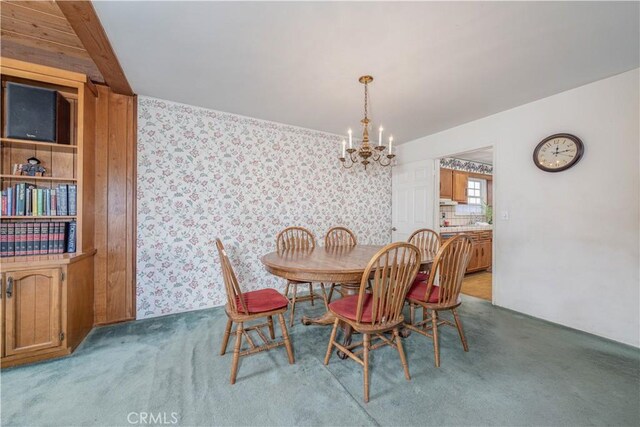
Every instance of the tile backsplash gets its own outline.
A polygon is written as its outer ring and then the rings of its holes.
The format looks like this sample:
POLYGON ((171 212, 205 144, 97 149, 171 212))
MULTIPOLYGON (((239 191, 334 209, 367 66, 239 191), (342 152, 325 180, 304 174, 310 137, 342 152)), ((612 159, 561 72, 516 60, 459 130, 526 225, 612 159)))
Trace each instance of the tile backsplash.
POLYGON ((445 225, 445 220, 448 221, 448 226, 464 226, 478 222, 486 222, 486 216, 478 214, 479 215, 456 215, 456 206, 440 206, 440 227, 445 225))

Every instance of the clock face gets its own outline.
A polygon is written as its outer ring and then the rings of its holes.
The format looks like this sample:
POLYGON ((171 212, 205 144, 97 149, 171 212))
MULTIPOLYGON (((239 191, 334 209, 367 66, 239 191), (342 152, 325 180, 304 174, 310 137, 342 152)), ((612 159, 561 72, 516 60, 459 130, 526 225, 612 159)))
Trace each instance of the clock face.
POLYGON ((583 145, 580 139, 570 134, 557 134, 546 138, 537 145, 533 155, 533 160, 537 167, 545 171, 552 172, 557 172, 565 170, 576 164, 580 159, 583 153, 584 149, 583 145))

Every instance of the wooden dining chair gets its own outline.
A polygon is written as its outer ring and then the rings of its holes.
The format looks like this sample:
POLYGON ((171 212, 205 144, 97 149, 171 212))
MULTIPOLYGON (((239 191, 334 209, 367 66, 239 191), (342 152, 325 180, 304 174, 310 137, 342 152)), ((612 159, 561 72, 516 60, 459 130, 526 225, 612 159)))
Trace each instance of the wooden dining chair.
MULTIPOLYGON (((294 249, 313 249, 316 245, 316 241, 312 232, 303 227, 287 227, 277 235, 276 240, 277 252, 294 249)), ((292 287, 293 294, 290 300, 291 304, 290 321, 290 326, 293 326, 296 302, 305 301, 310 300, 313 306, 316 295, 311 282, 302 282, 288 279, 285 290, 285 296, 289 299, 289 291, 292 287), (297 290, 299 285, 306 285, 307 283, 309 287, 309 295, 300 297, 297 297, 297 290)))
POLYGON ((468 235, 458 235, 444 243, 436 255, 427 281, 415 281, 405 298, 411 306, 411 316, 410 323, 404 324, 407 328, 433 339, 436 367, 440 366, 439 342, 438 337, 438 327, 443 324, 456 327, 458 331, 465 352, 469 350, 460 319, 456 310, 461 304, 460 292, 464 276, 471 257, 472 240, 468 235), (455 324, 448 320, 439 318, 439 313, 443 311, 451 311, 455 324), (423 320, 416 323, 414 313, 416 307, 421 307, 423 311, 423 320), (439 282, 436 286, 436 277, 439 282))
POLYGON ((410 287, 420 265, 420 252, 414 245, 398 242, 385 246, 372 257, 363 274, 358 294, 339 299, 329 305, 329 309, 336 317, 324 361, 326 366, 329 362, 334 346, 364 367, 364 401, 369 402, 369 351, 388 344, 398 351, 406 379, 410 381, 410 375, 399 332, 399 328, 404 322, 402 311, 406 294, 410 287), (363 341, 345 346, 336 341, 338 326, 342 323, 363 335, 363 341), (371 277, 371 292, 366 291, 371 277), (372 336, 379 341, 372 346, 372 336), (390 332, 392 336, 388 337, 384 334, 390 332), (354 350, 361 345, 362 349, 354 350), (362 353, 362 358, 357 357, 362 353))
MULTIPOLYGON (((353 246, 357 245, 357 239, 354 233, 349 228, 339 226, 329 229, 325 237, 325 247, 334 248, 332 247, 353 246)), ((321 284, 323 294, 325 298, 325 304, 328 305, 331 301, 334 291, 340 284, 333 283, 331 284, 328 296, 327 296, 323 282, 321 284)))
MULTIPOLYGON (((423 254, 430 254, 435 255, 439 249, 441 244, 441 240, 439 234, 433 230, 426 228, 425 228, 414 231, 411 235, 408 240, 409 243, 413 244, 419 248, 423 254)), ((419 271, 416 280, 427 280, 429 271, 419 271)))
POLYGON ((288 333, 284 316, 288 306, 288 299, 274 289, 267 288, 248 292, 241 292, 238 281, 220 238, 215 241, 218 250, 227 297, 227 302, 225 309, 228 318, 221 348, 220 355, 225 355, 233 323, 237 324, 235 333, 236 335, 230 379, 231 384, 235 384, 239 358, 243 356, 257 353, 284 345, 286 348, 290 365, 295 362, 293 352, 288 333), (273 316, 277 316, 281 327, 283 340, 274 342, 275 334, 273 322, 273 316), (259 346, 255 344, 249 332, 255 331, 264 344, 259 346), (266 319, 266 323, 262 323, 247 327, 244 324, 257 319, 266 319), (250 347, 245 350, 241 350, 243 336, 250 347), (261 328, 268 327, 270 340, 265 335, 261 328))

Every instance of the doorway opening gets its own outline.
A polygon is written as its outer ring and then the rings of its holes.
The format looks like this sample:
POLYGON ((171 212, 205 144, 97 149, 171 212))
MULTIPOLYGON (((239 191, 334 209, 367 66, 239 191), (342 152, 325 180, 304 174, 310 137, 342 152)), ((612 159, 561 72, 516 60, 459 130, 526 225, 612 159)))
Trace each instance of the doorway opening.
POLYGON ((494 168, 494 150, 492 146, 479 149, 453 154, 439 159, 439 205, 438 214, 440 235, 444 241, 462 233, 469 235, 473 240, 472 255, 462 286, 462 293, 489 301, 493 300, 493 214, 495 179, 494 168))

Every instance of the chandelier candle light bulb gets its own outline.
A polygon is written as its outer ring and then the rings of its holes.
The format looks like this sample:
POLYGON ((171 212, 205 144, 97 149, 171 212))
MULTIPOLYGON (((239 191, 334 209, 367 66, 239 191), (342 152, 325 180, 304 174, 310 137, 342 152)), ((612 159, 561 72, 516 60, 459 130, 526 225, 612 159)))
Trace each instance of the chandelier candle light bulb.
POLYGON ((351 128, 348 129, 349 147, 347 150, 344 138, 342 141, 342 155, 339 159, 343 167, 350 168, 355 164, 359 162, 366 168, 370 163, 377 163, 382 166, 390 166, 395 156, 392 152, 392 148, 393 136, 389 137, 389 152, 385 155, 382 153, 387 149, 382 143, 383 126, 379 126, 378 142, 377 146, 371 144, 369 137, 369 132, 371 120, 368 116, 368 84, 373 81, 373 77, 368 75, 359 77, 359 82, 364 85, 364 117, 361 121, 363 129, 361 144, 358 148, 353 148, 353 137, 351 128))

